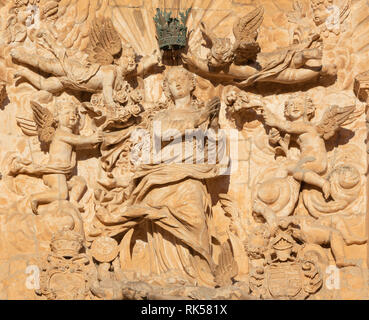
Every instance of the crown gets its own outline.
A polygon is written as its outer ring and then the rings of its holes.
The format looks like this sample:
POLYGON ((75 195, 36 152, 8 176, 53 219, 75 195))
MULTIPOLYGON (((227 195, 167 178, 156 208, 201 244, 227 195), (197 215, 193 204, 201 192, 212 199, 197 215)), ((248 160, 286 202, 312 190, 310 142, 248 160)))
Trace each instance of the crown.
POLYGON ((179 49, 185 47, 187 42, 187 30, 186 23, 191 7, 184 12, 179 12, 180 19, 171 17, 172 11, 168 12, 164 9, 162 12, 158 7, 157 12, 154 18, 155 26, 156 26, 157 38, 159 45, 160 49, 166 50, 179 49))
POLYGON ((78 233, 74 231, 64 229, 60 231, 53 235, 50 245, 52 252, 60 256, 67 257, 72 257, 78 254, 83 246, 83 237, 78 233))

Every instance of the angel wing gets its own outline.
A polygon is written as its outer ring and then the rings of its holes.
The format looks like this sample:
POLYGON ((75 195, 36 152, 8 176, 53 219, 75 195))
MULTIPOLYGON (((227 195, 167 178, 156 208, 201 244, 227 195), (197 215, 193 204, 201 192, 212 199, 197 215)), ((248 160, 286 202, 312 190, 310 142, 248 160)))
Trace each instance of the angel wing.
POLYGON ((91 48, 88 50, 89 56, 89 61, 98 63, 102 65, 108 65, 114 63, 114 56, 121 52, 122 48, 122 44, 121 39, 119 34, 114 27, 112 23, 111 19, 105 18, 97 18, 91 23, 89 33, 90 44, 91 48))
POLYGON ((235 204, 235 201, 231 197, 226 194, 219 194, 219 201, 223 210, 225 214, 225 215, 231 219, 231 228, 232 230, 239 238, 243 240, 247 238, 246 232, 243 224, 240 217, 240 213, 239 210, 235 204))
POLYGON ((59 5, 58 1, 51 0, 51 1, 46 2, 40 9, 40 18, 43 19, 51 21, 56 20, 57 18, 58 13, 59 9, 59 5))
POLYGON ((346 19, 347 19, 350 14, 351 10, 350 9, 351 5, 350 0, 347 0, 343 6, 341 7, 340 14, 340 24, 344 23, 346 19))
POLYGON ((221 287, 223 286, 227 286, 232 284, 232 280, 238 273, 238 266, 233 256, 232 248, 230 242, 226 240, 221 246, 221 252, 219 256, 219 262, 215 270, 214 279, 217 284, 221 287))
POLYGON ((264 9, 261 5, 251 12, 243 17, 236 20, 233 27, 233 33, 235 37, 234 50, 237 59, 241 62, 246 61, 250 59, 256 59, 256 55, 260 52, 260 45, 256 42, 258 34, 258 30, 263 22, 264 14, 264 9))
MULTIPOLYGON (((36 125, 38 136, 41 143, 50 143, 55 135, 55 130, 57 126, 57 122, 52 113, 46 108, 41 106, 37 101, 31 100, 31 106, 33 113, 33 119, 36 125)), ((29 122, 28 126, 31 131, 34 127, 29 122)))
POLYGON ((17 124, 21 129, 24 134, 28 136, 37 136, 38 134, 37 128, 37 124, 32 120, 21 116, 17 116, 16 119, 17 124))
POLYGON ((261 5, 251 12, 243 17, 236 20, 233 27, 233 31, 236 41, 237 42, 241 43, 245 41, 252 39, 256 40, 257 32, 263 21, 264 15, 264 9, 261 5))
POLYGON ((340 107, 336 105, 333 105, 326 110, 320 122, 316 127, 318 132, 322 137, 322 138, 326 140, 332 137, 338 129, 342 126, 347 125, 351 123, 357 119, 362 113, 361 111, 355 112, 355 105, 350 106, 340 107))
POLYGON ((301 22, 301 20, 305 18, 306 18, 306 11, 303 5, 300 1, 294 1, 293 4, 293 11, 291 11, 286 14, 289 22, 296 24, 302 23, 301 22))

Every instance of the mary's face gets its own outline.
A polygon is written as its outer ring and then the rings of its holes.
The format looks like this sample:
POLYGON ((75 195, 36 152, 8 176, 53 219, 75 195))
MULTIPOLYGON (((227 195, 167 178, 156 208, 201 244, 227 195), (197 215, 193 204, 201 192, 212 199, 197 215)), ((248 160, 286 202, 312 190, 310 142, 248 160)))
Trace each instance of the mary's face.
POLYGON ((192 84, 192 82, 189 76, 183 72, 178 71, 174 71, 169 74, 167 79, 170 92, 174 99, 180 99, 185 97, 191 94, 192 84))

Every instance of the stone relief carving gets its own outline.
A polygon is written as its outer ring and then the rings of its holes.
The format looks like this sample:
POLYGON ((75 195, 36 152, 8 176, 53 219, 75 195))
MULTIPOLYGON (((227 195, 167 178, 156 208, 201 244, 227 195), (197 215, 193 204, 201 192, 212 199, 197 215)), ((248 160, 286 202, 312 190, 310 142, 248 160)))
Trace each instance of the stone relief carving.
POLYGON ((282 1, 280 7, 266 0, 254 5, 240 5, 237 10, 230 1, 213 1, 208 9, 196 0, 191 8, 162 8, 154 1, 145 2, 142 8, 113 8, 111 1, 38 1, 11 1, 0 8, 1 23, 0 48, 1 119, 0 138, 4 148, 1 154, 0 209, 1 238, 0 257, 4 265, 13 263, 12 256, 22 253, 25 259, 11 267, 20 269, 33 264, 40 270, 40 286, 28 291, 22 279, 0 293, 10 298, 50 299, 291 299, 368 298, 367 282, 368 257, 366 216, 368 211, 367 148, 368 71, 363 73, 369 61, 367 45, 362 36, 368 29, 365 1, 282 1), (330 267, 335 268, 342 286, 332 290, 327 283, 330 267), (349 281, 357 281, 360 285, 355 292, 349 281), (358 279, 351 278, 355 272, 361 273, 358 279))
POLYGON ((264 11, 262 7, 260 7, 238 20, 234 23, 233 30, 235 42, 232 44, 229 38, 223 39, 217 38, 213 32, 209 31, 205 24, 201 24, 201 29, 204 35, 210 41, 211 50, 206 59, 204 59, 192 53, 183 56, 185 63, 196 71, 209 75, 222 78, 224 81, 233 82, 242 87, 249 86, 256 82, 297 83, 315 80, 322 73, 328 73, 334 76, 335 70, 335 65, 322 65, 322 49, 313 47, 320 37, 319 33, 313 34, 294 43, 290 46, 276 51, 266 53, 260 52, 260 47, 257 42, 258 30, 262 22, 264 11))

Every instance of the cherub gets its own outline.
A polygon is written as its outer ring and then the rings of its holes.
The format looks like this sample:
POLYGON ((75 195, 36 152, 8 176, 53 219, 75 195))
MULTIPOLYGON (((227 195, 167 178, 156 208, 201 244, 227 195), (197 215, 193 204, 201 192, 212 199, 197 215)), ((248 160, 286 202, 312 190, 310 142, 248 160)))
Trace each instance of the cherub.
POLYGON ((310 0, 310 5, 312 12, 313 16, 313 20, 316 26, 321 28, 322 32, 328 31, 333 31, 337 36, 340 32, 341 26, 345 21, 348 17, 350 13, 350 1, 346 0, 340 8, 334 6, 331 0, 310 0), (336 9, 339 12, 335 12, 336 9))
POLYGON ((76 154, 74 147, 83 145, 96 144, 103 141, 103 137, 101 132, 97 132, 90 136, 81 136, 77 133, 79 120, 76 98, 72 100, 69 96, 67 99, 63 98, 57 101, 57 115, 53 115, 48 109, 42 106, 37 102, 32 99, 31 104, 34 116, 34 122, 30 120, 17 121, 21 128, 28 134, 38 135, 40 142, 49 145, 49 162, 45 165, 40 165, 27 160, 16 158, 12 162, 9 174, 14 176, 20 174, 27 174, 31 175, 42 176, 44 182, 49 188, 49 190, 31 195, 30 201, 33 213, 37 214, 39 204, 47 204, 57 200, 66 200, 70 197, 67 179, 71 174, 76 165, 76 154))
POLYGON ((6 24, 6 29, 7 43, 10 44, 16 42, 22 42, 26 39, 27 35, 27 22, 33 17, 30 11, 24 8, 22 9, 16 6, 14 6, 9 9, 8 16, 6 24))
POLYGON ((34 54, 30 54, 26 48, 21 46, 13 48, 10 53, 15 61, 37 68, 46 73, 54 75, 46 78, 28 69, 22 68, 14 76, 24 78, 39 90, 44 90, 53 93, 61 91, 65 88, 95 93, 102 91, 105 101, 108 106, 114 106, 113 91, 118 84, 120 79, 143 75, 153 67, 161 63, 160 54, 153 53, 153 55, 144 57, 139 63, 136 63, 136 54, 133 48, 129 45, 123 45, 120 37, 118 33, 115 29, 110 19, 101 18, 94 20, 90 27, 89 40, 90 38, 90 46, 87 51, 89 58, 84 61, 77 56, 73 57, 65 48, 58 44, 52 34, 42 30, 38 34, 38 38, 41 45, 53 54, 55 58, 49 58, 34 54))
POLYGON ((201 29, 212 49, 205 60, 192 53, 182 55, 183 61, 195 72, 199 72, 209 76, 225 79, 240 86, 249 86, 256 82, 272 82, 288 84, 291 83, 299 83, 315 79, 320 75, 325 74, 333 75, 336 74, 336 67, 332 65, 323 66, 322 61, 322 47, 315 46, 320 38, 319 34, 313 33, 303 40, 281 49, 267 53, 261 53, 259 44, 257 42, 258 30, 263 20, 264 11, 262 7, 258 7, 250 13, 238 20, 234 23, 233 32, 236 40, 233 44, 229 38, 221 39, 216 37, 214 33, 207 28, 205 24, 201 24, 201 29))
POLYGON ((356 266, 357 264, 353 261, 345 258, 344 245, 350 246, 354 244, 358 245, 367 243, 367 238, 353 235, 348 228, 342 217, 336 216, 319 218, 318 221, 308 216, 293 216, 287 217, 280 218, 278 223, 284 230, 291 226, 292 236, 306 243, 315 244, 322 246, 329 245, 336 262, 337 267, 342 268, 340 267, 356 266))
POLYGON ((353 261, 345 258, 344 245, 350 246, 354 244, 358 245, 367 243, 367 238, 353 235, 348 228, 342 217, 338 216, 321 217, 317 220, 309 216, 297 216, 277 217, 274 211, 269 207, 263 204, 259 201, 255 201, 254 206, 254 212, 262 216, 265 220, 272 236, 278 233, 279 230, 286 230, 288 229, 293 237, 305 243, 314 244, 325 246, 329 245, 336 262, 336 264, 339 268, 358 265, 353 261))
POLYGON ((327 172, 328 163, 327 158, 327 153, 324 140, 331 138, 340 127, 351 123, 357 118, 358 114, 355 110, 355 105, 341 107, 334 105, 328 108, 325 112, 320 122, 316 124, 309 122, 315 113, 315 107, 311 99, 296 95, 292 95, 285 104, 284 114, 287 120, 281 118, 264 106, 262 114, 265 120, 266 125, 291 135, 291 139, 295 139, 300 148, 300 159, 287 169, 289 173, 298 181, 303 181, 311 185, 320 187, 326 200, 330 197, 331 190, 330 182, 322 176, 327 172))

